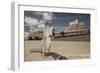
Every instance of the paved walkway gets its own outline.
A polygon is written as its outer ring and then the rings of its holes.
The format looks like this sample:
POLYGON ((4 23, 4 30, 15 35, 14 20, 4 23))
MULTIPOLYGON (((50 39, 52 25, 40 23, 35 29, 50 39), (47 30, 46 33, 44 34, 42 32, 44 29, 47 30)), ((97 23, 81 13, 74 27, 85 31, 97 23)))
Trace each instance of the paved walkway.
MULTIPOLYGON (((65 57, 69 59, 80 59, 89 58, 90 56, 90 43, 89 42, 85 42, 71 41, 53 41, 52 48, 51 47, 51 52, 53 52, 60 55, 65 57)), ((41 41, 37 41, 33 40, 34 41, 25 41, 25 52, 24 53, 25 57, 25 61, 40 61, 44 60, 42 61, 47 60, 53 60, 55 59, 51 56, 49 56, 46 58, 42 57, 41 54, 41 48, 40 44, 41 46, 41 41)))

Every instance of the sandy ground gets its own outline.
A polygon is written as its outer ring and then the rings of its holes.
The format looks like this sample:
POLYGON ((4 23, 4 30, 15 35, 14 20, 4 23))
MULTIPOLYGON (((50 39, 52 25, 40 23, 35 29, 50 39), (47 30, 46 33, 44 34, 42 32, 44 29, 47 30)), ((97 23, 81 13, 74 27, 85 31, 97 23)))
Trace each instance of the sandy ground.
MULTIPOLYGON (((52 44, 51 52, 54 52, 63 56, 67 58, 69 59, 67 60, 72 59, 85 59, 90 57, 90 42, 86 42, 80 41, 82 42, 76 41, 53 41, 52 44)), ((26 61, 40 61, 49 60, 53 60, 55 59, 51 57, 53 56, 50 56, 46 58, 45 59, 42 55, 41 57, 41 40, 36 41, 38 40, 26 40, 25 43, 24 59, 26 61)))

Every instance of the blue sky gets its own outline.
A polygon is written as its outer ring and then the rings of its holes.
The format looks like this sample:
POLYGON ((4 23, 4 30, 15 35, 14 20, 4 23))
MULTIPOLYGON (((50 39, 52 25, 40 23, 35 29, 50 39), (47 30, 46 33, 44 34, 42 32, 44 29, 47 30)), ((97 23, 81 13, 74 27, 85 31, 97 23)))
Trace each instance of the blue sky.
MULTIPOLYGON (((53 16, 52 15, 53 18, 52 23, 53 21, 53 26, 57 28, 57 30, 61 30, 69 25, 69 22, 76 20, 74 19, 79 19, 79 21, 81 21, 85 23, 89 30, 90 28, 90 14, 86 14, 76 13, 64 13, 56 12, 52 12, 53 16)), ((41 14, 40 15, 38 10, 38 12, 34 11, 24 11, 24 16, 25 16, 38 19, 38 20, 42 20, 43 16, 41 14)), ((25 32, 30 30, 29 26, 24 26, 25 30, 25 32)), ((24 21, 25 25, 26 25, 26 24, 24 21)), ((41 13, 41 12, 40 11, 40 13, 41 13)))

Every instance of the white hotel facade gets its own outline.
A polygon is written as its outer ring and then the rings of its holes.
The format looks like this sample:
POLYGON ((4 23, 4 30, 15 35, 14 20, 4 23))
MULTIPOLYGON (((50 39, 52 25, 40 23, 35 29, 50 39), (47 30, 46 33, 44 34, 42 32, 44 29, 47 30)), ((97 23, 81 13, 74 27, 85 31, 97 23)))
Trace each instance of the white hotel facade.
POLYGON ((87 27, 84 22, 79 22, 79 20, 77 19, 74 21, 70 22, 68 27, 67 27, 65 32, 67 36, 68 35, 73 35, 86 34, 88 31, 87 27))

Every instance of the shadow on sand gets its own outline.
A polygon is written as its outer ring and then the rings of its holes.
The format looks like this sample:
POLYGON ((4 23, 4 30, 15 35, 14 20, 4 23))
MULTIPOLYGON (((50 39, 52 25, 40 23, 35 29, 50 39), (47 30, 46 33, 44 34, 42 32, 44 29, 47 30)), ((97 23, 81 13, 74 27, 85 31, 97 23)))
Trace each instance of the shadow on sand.
MULTIPOLYGON (((66 57, 54 52, 48 52, 50 53, 44 52, 44 55, 46 58, 50 56, 55 60, 68 60, 68 58, 66 58, 66 57)), ((34 53, 43 53, 40 51, 36 50, 32 51, 32 50, 29 52, 34 53)))

